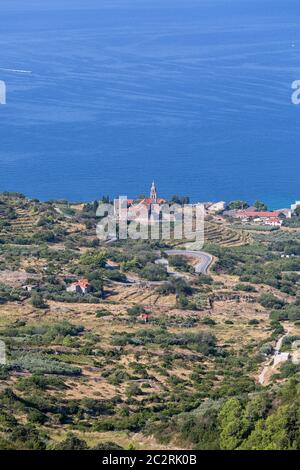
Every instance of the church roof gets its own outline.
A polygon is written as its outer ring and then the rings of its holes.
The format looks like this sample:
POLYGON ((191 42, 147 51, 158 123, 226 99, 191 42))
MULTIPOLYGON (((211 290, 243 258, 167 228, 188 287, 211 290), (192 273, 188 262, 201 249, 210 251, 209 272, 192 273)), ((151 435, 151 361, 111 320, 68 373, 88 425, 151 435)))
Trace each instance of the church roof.
MULTIPOLYGON (((136 202, 139 204, 147 205, 151 205, 154 204, 154 201, 150 198, 144 198, 136 202)), ((157 198, 155 202, 155 203, 159 204, 162 204, 166 202, 165 200, 161 198, 157 198)))

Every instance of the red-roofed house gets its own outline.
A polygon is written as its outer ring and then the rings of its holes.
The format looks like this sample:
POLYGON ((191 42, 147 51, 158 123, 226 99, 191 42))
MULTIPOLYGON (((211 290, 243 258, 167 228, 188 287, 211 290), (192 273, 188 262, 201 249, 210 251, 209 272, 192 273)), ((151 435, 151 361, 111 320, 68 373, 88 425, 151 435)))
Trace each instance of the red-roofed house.
POLYGON ((236 215, 236 217, 243 218, 262 218, 279 217, 281 213, 278 211, 249 211, 246 210, 242 211, 238 211, 236 215))
POLYGON ((84 294, 89 293, 91 290, 91 286, 88 280, 86 279, 81 279, 73 283, 67 288, 67 292, 71 292, 75 293, 84 294))
POLYGON ((150 316, 148 313, 145 313, 138 316, 138 318, 139 320, 144 322, 147 323, 148 323, 150 316))
POLYGON ((266 225, 268 225, 276 227, 276 226, 279 227, 282 225, 282 220, 281 220, 277 217, 271 217, 264 219, 265 226, 266 225))
POLYGON ((280 211, 260 211, 244 210, 236 212, 236 217, 240 218, 243 222, 252 221, 275 227, 279 227, 283 224, 281 218, 285 218, 285 215, 280 211))

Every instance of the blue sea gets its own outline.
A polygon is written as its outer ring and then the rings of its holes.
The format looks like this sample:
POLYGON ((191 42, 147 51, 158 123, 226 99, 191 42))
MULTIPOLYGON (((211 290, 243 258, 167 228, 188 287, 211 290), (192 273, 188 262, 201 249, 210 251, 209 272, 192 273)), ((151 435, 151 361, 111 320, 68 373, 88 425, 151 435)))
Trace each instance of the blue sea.
POLYGON ((256 199, 264 200, 272 207, 285 207, 300 197, 300 107, 291 103, 291 83, 300 78, 300 55, 299 0, 0 0, 0 79, 7 84, 7 105, 0 105, 0 190, 18 191, 39 199, 67 198, 73 200, 93 200, 105 194, 134 196, 147 193, 154 178, 160 196, 188 195, 195 201, 245 199, 251 202, 256 199))

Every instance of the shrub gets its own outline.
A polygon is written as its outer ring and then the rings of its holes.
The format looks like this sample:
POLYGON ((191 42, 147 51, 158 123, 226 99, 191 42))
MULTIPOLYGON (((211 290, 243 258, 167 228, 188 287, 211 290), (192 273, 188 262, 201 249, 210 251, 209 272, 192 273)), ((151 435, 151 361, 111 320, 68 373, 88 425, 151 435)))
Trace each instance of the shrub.
POLYGON ((188 309, 189 305, 189 302, 186 296, 182 294, 179 294, 176 300, 176 306, 179 308, 184 309, 188 309))
POLYGON ((33 375, 29 377, 20 378, 17 384, 17 388, 22 391, 39 390, 45 391, 50 388, 54 388, 59 390, 63 390, 67 387, 61 379, 57 377, 46 377, 42 375, 33 375))
POLYGON ((140 275, 145 279, 149 280, 150 281, 162 281, 168 278, 168 274, 166 270, 163 266, 150 263, 147 263, 145 267, 140 271, 140 275))
POLYGON ((105 272, 105 276, 110 280, 117 282, 126 283, 127 281, 127 276, 123 273, 117 270, 113 270, 115 271, 107 271, 105 272))
POLYGON ((97 252, 92 251, 88 251, 81 256, 80 260, 80 264, 85 265, 83 266, 88 266, 95 269, 104 268, 106 263, 106 254, 102 251, 95 251, 97 252))
POLYGON ((126 389, 126 394, 128 398, 134 397, 135 396, 142 395, 143 393, 141 389, 138 385, 133 383, 134 384, 129 384, 127 388, 126 389))
POLYGON ((78 450, 76 451, 88 450, 88 446, 86 442, 86 441, 80 439, 75 436, 71 436, 66 439, 55 446, 55 450, 73 450, 71 451, 78 450))
POLYGON ((274 349, 272 345, 273 344, 267 343, 263 345, 260 350, 260 353, 266 355, 272 355, 274 351, 274 349))
POLYGON ((28 419, 31 423, 38 424, 44 424, 47 420, 47 416, 43 413, 37 410, 31 410, 28 415, 28 419))
POLYGON ((108 441, 107 442, 103 442, 98 444, 91 449, 92 450, 123 450, 125 449, 114 442, 108 441))
POLYGON ((265 293, 260 296, 259 301, 262 306, 268 309, 281 309, 283 308, 285 304, 284 300, 281 299, 269 293, 265 293))
POLYGON ((169 257, 168 262, 169 260, 169 265, 174 267, 180 270, 186 271, 189 270, 190 267, 185 257, 180 255, 173 255, 169 257))
POLYGON ((213 278, 210 276, 205 274, 199 273, 195 281, 195 284, 200 285, 211 285, 213 282, 213 278))
POLYGON ((203 324, 212 326, 216 325, 216 323, 213 319, 209 317, 205 317, 202 321, 203 324))
POLYGON ((12 369, 27 370, 32 373, 39 374, 52 374, 72 376, 77 376, 81 374, 81 370, 80 368, 49 359, 35 353, 36 354, 27 354, 23 355, 12 361, 12 363, 8 366, 12 369))
POLYGON ((131 316, 137 316, 142 314, 147 313, 145 309, 142 305, 138 304, 134 305, 134 306, 127 309, 127 313, 131 316))
POLYGON ((288 314, 284 310, 280 311, 274 310, 276 311, 272 311, 269 316, 272 321, 278 321, 276 322, 283 321, 289 320, 288 319, 288 314))
POLYGON ((96 312, 96 317, 99 318, 111 315, 111 312, 109 310, 103 309, 98 309, 96 312))
POLYGON ((43 298, 41 294, 36 292, 33 292, 31 296, 31 302, 32 306, 36 308, 43 309, 47 308, 47 304, 45 303, 43 298))
POLYGON ((162 294, 172 294, 188 296, 193 294, 193 290, 191 287, 184 279, 180 278, 172 278, 170 281, 163 284, 158 288, 158 292, 162 294))
POLYGON ((257 325, 261 322, 260 321, 256 319, 252 319, 248 321, 248 325, 257 325))
POLYGON ((254 286, 247 284, 237 284, 235 287, 236 290, 247 292, 256 292, 256 290, 254 286))

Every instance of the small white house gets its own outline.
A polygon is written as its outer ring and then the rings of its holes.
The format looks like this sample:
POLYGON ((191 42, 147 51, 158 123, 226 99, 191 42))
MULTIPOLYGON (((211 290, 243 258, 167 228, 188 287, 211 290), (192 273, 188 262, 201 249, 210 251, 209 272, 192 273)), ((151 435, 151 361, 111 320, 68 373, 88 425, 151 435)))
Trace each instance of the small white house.
POLYGON ((213 203, 207 208, 207 212, 211 214, 217 214, 221 212, 225 211, 226 207, 226 202, 222 201, 214 203, 213 203))
POLYGON ((281 227, 282 225, 282 220, 276 217, 271 217, 264 220, 265 225, 267 225, 275 227, 281 227))

